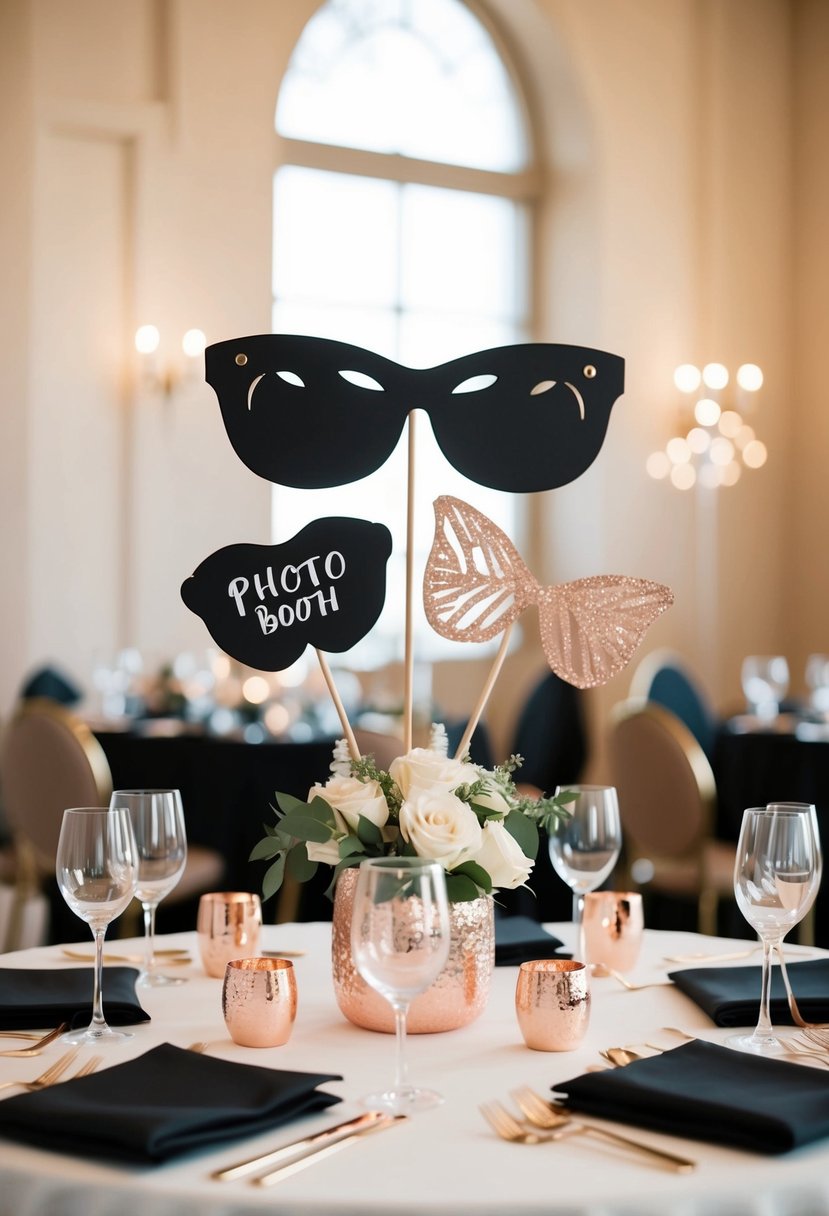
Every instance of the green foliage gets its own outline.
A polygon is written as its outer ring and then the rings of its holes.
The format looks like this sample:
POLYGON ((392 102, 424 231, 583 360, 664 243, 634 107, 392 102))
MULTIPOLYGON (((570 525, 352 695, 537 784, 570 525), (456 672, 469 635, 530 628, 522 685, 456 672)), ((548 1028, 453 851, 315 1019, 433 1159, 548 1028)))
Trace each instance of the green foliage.
POLYGON ((467 875, 459 873, 447 873, 446 879, 447 896, 450 902, 468 902, 480 897, 482 892, 474 880, 467 875))
POLYGON ((538 830, 534 822, 515 809, 505 817, 503 823, 505 828, 516 841, 524 854, 534 861, 538 853, 539 841, 538 830))
POLYGON ((300 883, 308 881, 316 874, 319 865, 308 858, 306 844, 300 841, 286 854, 285 873, 300 883))

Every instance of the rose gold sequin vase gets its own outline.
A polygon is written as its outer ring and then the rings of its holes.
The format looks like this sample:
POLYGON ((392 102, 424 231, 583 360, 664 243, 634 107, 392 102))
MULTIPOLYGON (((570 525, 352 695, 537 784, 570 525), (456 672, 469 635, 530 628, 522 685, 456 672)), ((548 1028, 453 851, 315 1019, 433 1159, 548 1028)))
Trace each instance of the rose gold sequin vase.
MULTIPOLYGON (((451 941, 448 960, 434 983, 412 1001, 407 1020, 407 1032, 412 1033, 432 1033, 457 1029, 470 1023, 482 1013, 487 1003, 494 960, 494 924, 492 899, 486 896, 472 901, 450 904, 451 941)), ((334 904, 332 942, 333 983, 338 1004, 346 1018, 361 1028, 389 1033, 394 1033, 393 1013, 390 1004, 363 980, 354 966, 351 949, 351 925, 353 902, 357 879, 357 869, 343 870, 338 879, 334 904)))

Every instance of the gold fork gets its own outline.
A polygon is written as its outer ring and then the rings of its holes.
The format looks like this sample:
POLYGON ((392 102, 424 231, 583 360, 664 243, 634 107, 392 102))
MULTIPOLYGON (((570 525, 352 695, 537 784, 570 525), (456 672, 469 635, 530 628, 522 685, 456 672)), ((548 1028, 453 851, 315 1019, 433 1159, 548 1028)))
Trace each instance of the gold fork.
POLYGON ((65 1022, 47 1033, 30 1047, 9 1050, 0 1052, 0 1056, 7 1057, 22 1058, 34 1056, 38 1055, 58 1037, 69 1028, 69 1024, 65 1022))
POLYGON ((23 1081, 19 1080, 0 1082, 0 1088, 20 1087, 29 1090, 37 1090, 53 1084, 59 1079, 72 1063, 80 1050, 79 1045, 63 1055, 40 1075, 31 1081, 23 1081))
POLYGON ((568 1113, 554 1109, 553 1105, 530 1088, 525 1086, 512 1092, 512 1096, 516 1101, 523 1114, 533 1125, 548 1130, 570 1127, 574 1131, 592 1135, 602 1139, 653 1157, 679 1172, 689 1172, 697 1166, 693 1160, 653 1146, 627 1136, 590 1124, 574 1122, 568 1113))
POLYGON ((68 1079, 74 1080, 94 1073, 103 1061, 104 1056, 92 1056, 68 1079))
POLYGON ((187 1050, 198 1054, 202 1054, 206 1052, 209 1043, 202 1041, 196 1041, 188 1045, 187 1050))

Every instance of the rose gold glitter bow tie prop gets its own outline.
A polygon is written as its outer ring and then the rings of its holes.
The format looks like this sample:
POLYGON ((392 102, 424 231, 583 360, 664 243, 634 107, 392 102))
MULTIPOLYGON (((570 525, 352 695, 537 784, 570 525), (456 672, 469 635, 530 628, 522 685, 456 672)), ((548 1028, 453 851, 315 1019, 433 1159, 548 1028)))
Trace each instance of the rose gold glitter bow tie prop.
POLYGON ((505 533, 483 513, 453 496, 441 496, 435 500, 435 534, 424 575, 423 603, 428 623, 440 636, 454 641, 483 642, 503 633, 499 649, 455 755, 463 757, 503 664, 514 622, 533 602, 538 606, 542 646, 549 666, 559 677, 581 689, 605 684, 629 663, 650 625, 674 602, 670 588, 648 580, 618 575, 593 576, 554 586, 541 587, 505 533))

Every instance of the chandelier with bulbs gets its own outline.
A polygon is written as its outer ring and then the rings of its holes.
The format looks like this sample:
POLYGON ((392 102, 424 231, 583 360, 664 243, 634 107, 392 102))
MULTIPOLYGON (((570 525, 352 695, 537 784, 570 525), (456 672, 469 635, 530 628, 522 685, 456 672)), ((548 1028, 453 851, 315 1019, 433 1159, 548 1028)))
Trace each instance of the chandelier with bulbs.
POLYGON ((754 395, 763 385, 763 373, 756 364, 742 364, 735 375, 736 389, 729 395, 730 373, 722 363, 710 363, 701 369, 691 364, 683 364, 674 371, 674 384, 687 400, 683 407, 679 433, 670 438, 663 450, 652 453, 645 464, 649 475, 658 480, 668 479, 677 489, 688 490, 697 485, 709 488, 734 486, 741 477, 744 468, 759 469, 766 463, 768 453, 765 444, 757 438, 754 429, 744 420, 744 411, 750 412, 754 395))

